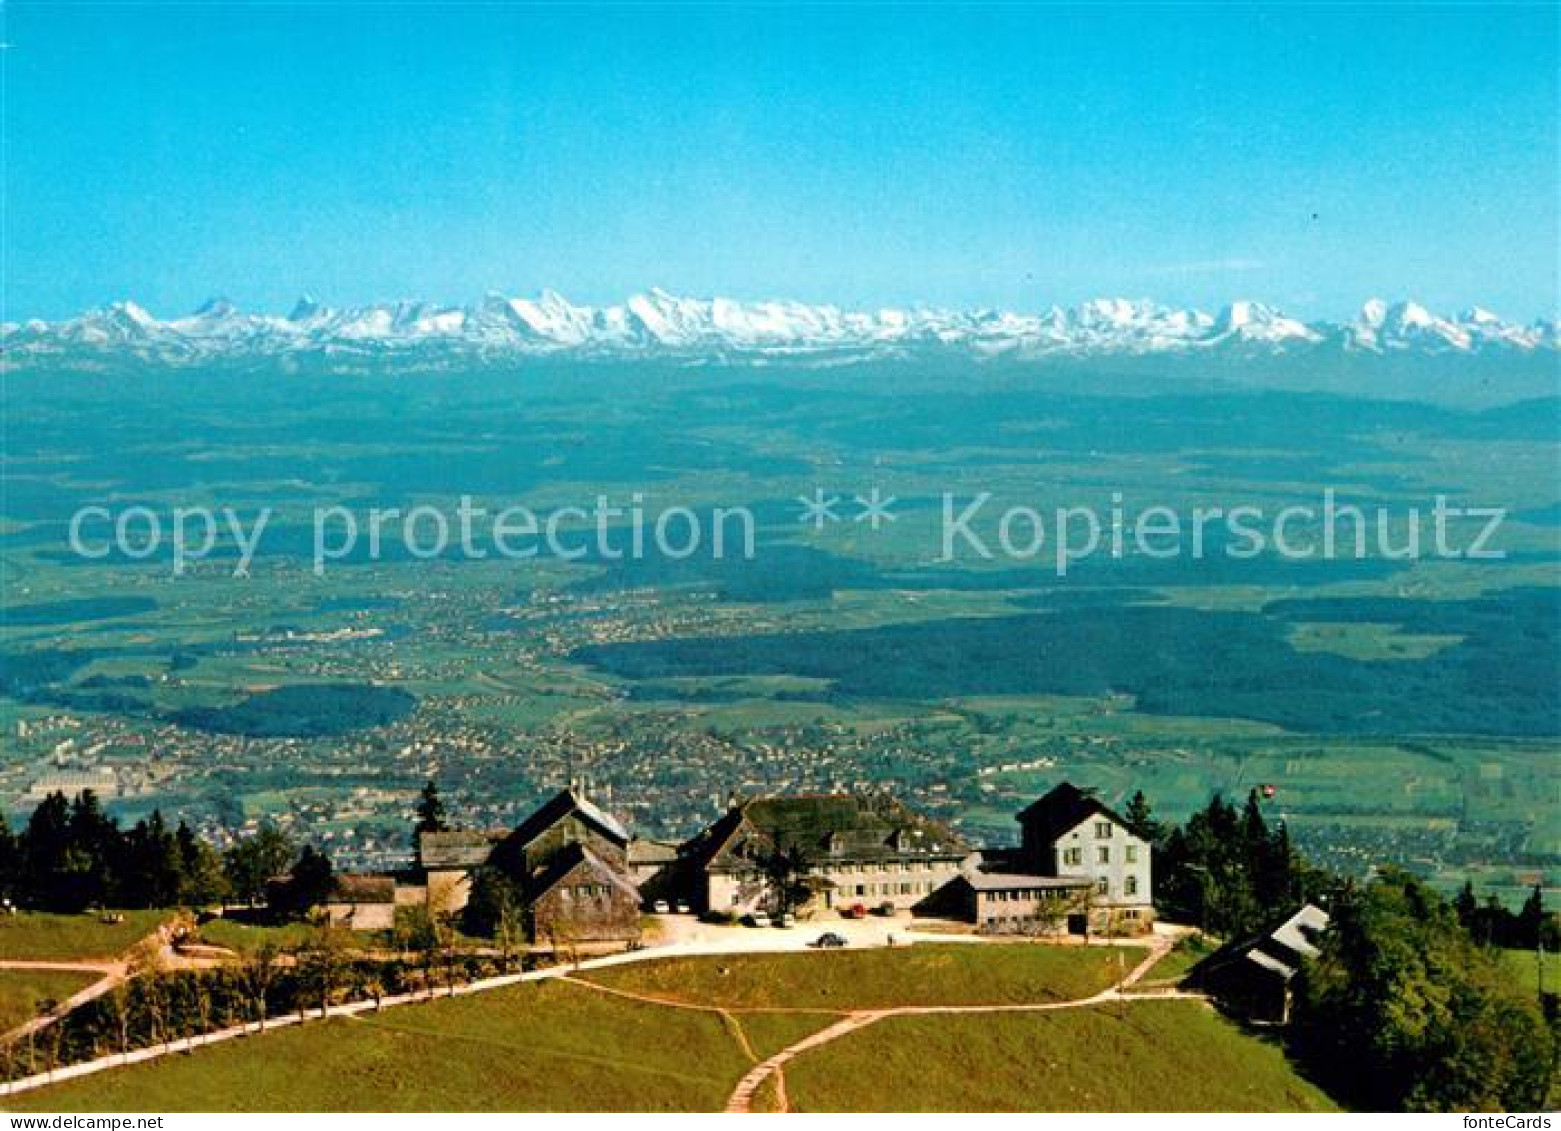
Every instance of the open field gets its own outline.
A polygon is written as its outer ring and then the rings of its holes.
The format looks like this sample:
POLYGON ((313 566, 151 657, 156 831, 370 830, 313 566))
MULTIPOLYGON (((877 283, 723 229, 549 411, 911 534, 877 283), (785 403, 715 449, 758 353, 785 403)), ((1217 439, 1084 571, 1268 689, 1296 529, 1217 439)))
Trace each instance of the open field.
POLYGON ((1184 937, 1143 975, 1136 985, 1147 988, 1158 988, 1179 983, 1194 966, 1218 948, 1219 943, 1199 934, 1184 937))
MULTIPOLYGON (((718 1110, 751 1065, 838 1020, 837 1012, 779 1008, 765 1003, 810 1004, 821 984, 832 1002, 886 1006, 982 999, 1052 1001, 1091 992, 1115 967, 1106 951, 1025 946, 926 946, 918 962, 910 950, 816 955, 736 955, 714 959, 654 961, 590 973, 593 979, 655 989, 680 981, 688 1001, 756 1002, 726 1010, 649 1003, 554 979, 276 1031, 20 1094, 6 1103, 13 1110, 298 1110, 389 1111, 718 1110), (996 973, 983 981, 965 953, 992 963, 996 973)), ((1233 1027, 1199 1003, 1134 1001, 1038 1013, 890 1017, 795 1058, 785 1070, 794 1110, 1330 1110, 1327 1099, 1293 1074, 1277 1050, 1233 1027), (967 1066, 982 1064, 979 1082, 967 1066)), ((771 1085, 754 1097, 759 1111, 777 1102, 771 1085)))
POLYGON ((888 1018, 800 1056, 786 1066, 786 1088, 793 1111, 1336 1111, 1325 1095, 1295 1074, 1278 1049, 1242 1032, 1199 1002, 1150 1002, 1039 1014, 888 1018))
POLYGON ((97 980, 97 976, 88 972, 36 970, 0 970, 0 1033, 6 1032, 28 1021, 39 1014, 38 1004, 43 1001, 59 1003, 97 980))
POLYGON ((1537 995, 1540 973, 1540 963, 1543 962, 1543 981, 1546 992, 1551 994, 1561 991, 1561 954, 1546 951, 1541 960, 1534 951, 1507 949, 1500 952, 1502 962, 1516 983, 1524 989, 1537 995))
POLYGON ((96 914, 62 915, 37 912, 26 912, 0 917, 0 960, 62 960, 115 959, 171 916, 165 911, 128 911, 122 923, 103 923, 96 914))
MULTIPOLYGON (((44 788, 92 783, 113 815, 129 823, 158 807, 217 840, 260 818, 328 846, 343 871, 404 866, 412 804, 437 747, 451 815, 474 827, 509 827, 584 764, 636 833, 681 840, 706 824, 730 790, 803 792, 884 785, 977 843, 1010 843, 1014 813, 1061 779, 1096 786, 1114 804, 1142 788, 1161 817, 1180 820, 1219 790, 1238 798, 1259 783, 1278 787, 1271 807, 1309 857, 1349 875, 1397 862, 1451 890, 1467 877, 1508 899, 1561 877, 1561 798, 1548 771, 1561 747, 1556 652, 1555 400, 1510 413, 1271 392, 1199 392, 1164 402, 1013 381, 988 390, 923 374, 902 389, 715 371, 612 386, 614 412, 604 419, 599 379, 532 386, 474 372, 431 384, 242 383, 191 376, 182 389, 113 380, 84 397, 44 383, 13 388, 0 557, 9 584, 0 609, 0 808, 15 828, 44 788), (1512 507, 1500 561, 1438 560, 1094 557, 1061 577, 1047 560, 940 554, 940 496, 991 492, 995 506, 1147 505, 1314 505, 1324 484, 1362 505, 1423 505, 1433 492, 1512 507), (467 560, 358 553, 316 578, 310 568, 314 507, 427 504, 446 512, 468 493, 491 512, 521 500, 540 511, 641 492, 653 503, 751 508, 757 531, 754 557, 608 558, 589 545, 590 523, 568 527, 584 556, 467 560), (275 512, 249 579, 234 583, 234 539, 223 533, 210 561, 175 578, 166 557, 82 559, 68 550, 67 523, 77 508, 115 498, 275 512), (795 499, 821 486, 844 497, 877 487, 898 500, 898 520, 877 533, 849 520, 816 531, 798 525, 795 499)), ((976 524, 991 544, 996 509, 976 524)))
POLYGON ((587 979, 602 985, 672 1001, 736 1008, 840 1010, 906 1005, 995 1004, 1065 1000, 1089 996, 1110 985, 1143 956, 1138 948, 1066 947, 1021 944, 923 944, 896 950, 841 950, 802 954, 746 955, 739 961, 703 958, 676 959, 610 968, 588 973, 587 979))
POLYGON ((557 982, 542 982, 484 994, 392 1010, 360 1019, 319 1022, 103 1074, 13 1098, 12 1107, 42 1110, 412 1111, 716 1110, 749 1062, 718 1014, 643 1005, 557 982))

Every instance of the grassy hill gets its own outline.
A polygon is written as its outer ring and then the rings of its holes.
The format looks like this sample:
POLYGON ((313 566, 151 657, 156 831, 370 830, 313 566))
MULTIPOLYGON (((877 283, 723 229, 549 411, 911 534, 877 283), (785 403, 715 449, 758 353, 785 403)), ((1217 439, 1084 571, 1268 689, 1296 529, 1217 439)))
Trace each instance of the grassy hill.
POLYGON ((786 1087, 792 1109, 803 1111, 1337 1111, 1326 1095, 1296 1075, 1278 1049, 1246 1034, 1199 1002, 1142 1001, 1041 1014, 891 1017, 795 1058, 786 1068, 786 1087))
POLYGON ((749 1062, 719 1015, 643 1005, 562 983, 546 982, 386 1011, 376 1016, 318 1022, 89 1077, 8 1100, 17 1109, 52 1110, 255 1111, 278 1110, 368 1111, 643 1110, 690 1111, 718 1109, 749 1062))
POLYGON ((1119 980, 1145 953, 1139 948, 1076 948, 954 943, 924 944, 905 948, 746 955, 730 961, 695 958, 623 966, 586 973, 585 978, 598 984, 673 1001, 737 1008, 795 1008, 841 1010, 907 1005, 999 1004, 1064 1000, 1090 996, 1119 980))
POLYGON ((37 1015, 39 1001, 62 1002, 96 980, 96 976, 88 972, 40 970, 0 970, 0 1034, 24 1023, 37 1015))
POLYGON ((166 911, 127 911, 119 923, 105 923, 96 914, 86 913, 74 915, 24 911, 14 915, 0 916, 0 959, 66 961, 88 959, 114 959, 171 917, 166 911))
MULTIPOLYGON (((649 962, 584 973, 598 988, 552 980, 281 1030, 25 1093, 8 1102, 11 1108, 38 1110, 293 1110, 386 1111, 717 1110, 750 1066, 838 1019, 844 1010, 915 1004, 992 1004, 1084 998, 1115 978, 1120 964, 1113 949, 949 945, 840 953, 751 955, 649 962), (623 996, 640 992, 667 999, 664 1005, 623 996)), ((1320 1110, 1328 1101, 1292 1073, 1280 1053, 1192 1003, 1136 1002, 1040 1013, 892 1017, 794 1059, 785 1072, 793 1107, 846 1110, 1147 1108, 1320 1110)), ((773 1102, 774 1089, 763 1090, 756 1106, 773 1102)))
POLYGON ((1561 954, 1547 952, 1541 957, 1531 950, 1506 949, 1499 952, 1501 960, 1516 985, 1537 996, 1539 985, 1539 962, 1544 964, 1544 985, 1548 993, 1561 990, 1561 954))

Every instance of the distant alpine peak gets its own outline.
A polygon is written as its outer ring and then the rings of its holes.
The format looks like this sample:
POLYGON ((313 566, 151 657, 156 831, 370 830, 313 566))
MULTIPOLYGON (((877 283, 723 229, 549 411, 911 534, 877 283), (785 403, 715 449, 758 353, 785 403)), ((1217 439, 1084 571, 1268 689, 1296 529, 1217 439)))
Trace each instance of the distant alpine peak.
POLYGON ((1245 298, 1231 301, 1214 313, 1162 305, 1145 298, 1107 297, 1034 313, 990 308, 962 310, 922 306, 853 310, 829 304, 684 297, 654 287, 611 306, 578 305, 549 289, 530 299, 491 292, 475 303, 456 307, 412 300, 332 308, 305 294, 286 316, 243 312, 227 298, 213 298, 186 317, 160 320, 129 299, 58 322, 34 320, 0 326, 5 368, 51 363, 95 367, 126 361, 169 366, 314 358, 346 370, 384 358, 423 367, 555 357, 614 358, 659 357, 688 362, 788 362, 827 364, 938 353, 1024 361, 1058 357, 1237 351, 1252 356, 1330 349, 1367 354, 1561 350, 1555 321, 1514 324, 1479 306, 1454 316, 1437 315, 1416 301, 1369 299, 1350 322, 1304 321, 1271 304, 1245 298))

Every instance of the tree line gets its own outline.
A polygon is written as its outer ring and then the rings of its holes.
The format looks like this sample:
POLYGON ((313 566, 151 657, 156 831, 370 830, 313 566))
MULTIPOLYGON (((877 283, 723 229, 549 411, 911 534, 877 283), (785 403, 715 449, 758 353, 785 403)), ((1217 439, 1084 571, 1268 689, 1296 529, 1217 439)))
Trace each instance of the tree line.
POLYGON ((1218 793, 1180 825, 1158 821, 1142 791, 1135 793, 1122 815, 1134 833, 1151 844, 1153 851, 1153 897, 1160 916, 1195 926, 1218 937, 1231 938, 1253 934, 1292 912, 1303 902, 1318 899, 1341 881, 1309 863, 1294 849, 1284 820, 1270 822, 1264 813, 1261 794, 1254 788, 1240 810, 1218 793))
POLYGON ((247 957, 208 970, 172 971, 157 969, 153 960, 135 977, 79 1007, 25 1040, 0 1043, 0 1080, 17 1078, 83 1061, 171 1043, 224 1028, 256 1023, 263 1031, 268 1020, 291 1015, 305 1017, 349 1001, 374 1001, 397 995, 450 993, 463 984, 520 969, 522 962, 513 954, 482 956, 458 953, 435 930, 404 940, 411 958, 391 960, 363 956, 347 949, 338 930, 324 929, 296 953, 284 955, 268 943, 247 957))
POLYGON ((298 846, 269 822, 220 853, 182 821, 171 829, 158 809, 127 829, 105 812, 95 792, 86 789, 69 801, 62 792, 51 793, 36 807, 23 828, 14 833, 0 813, 0 898, 17 907, 63 913, 110 907, 124 909, 213 906, 228 903, 265 906, 282 915, 299 915, 326 899, 334 881, 330 859, 314 846, 298 846))
POLYGON ((1551 1100, 1561 1058, 1561 1013, 1556 994, 1532 995, 1503 963, 1496 948, 1553 949, 1561 942, 1561 923, 1546 911, 1538 885, 1516 914, 1492 896, 1480 903, 1469 883, 1451 902, 1409 873, 1388 867, 1364 884, 1308 864, 1292 846, 1283 821, 1268 822, 1255 789, 1240 810, 1217 794, 1181 826, 1157 821, 1142 793, 1135 794, 1123 815, 1136 833, 1154 845, 1154 899, 1161 915, 1237 941, 1271 929, 1309 900, 1323 906, 1331 918, 1315 960, 1303 961, 1293 985, 1294 1001, 1285 1047, 1300 1069, 1346 1105, 1361 1110, 1453 1111, 1538 1110, 1551 1100))

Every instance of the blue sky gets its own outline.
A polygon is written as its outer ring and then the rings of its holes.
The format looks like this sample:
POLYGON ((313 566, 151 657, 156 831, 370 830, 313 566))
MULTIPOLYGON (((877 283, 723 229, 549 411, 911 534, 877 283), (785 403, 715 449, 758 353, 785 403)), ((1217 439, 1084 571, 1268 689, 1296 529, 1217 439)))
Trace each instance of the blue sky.
POLYGON ((452 301, 553 287, 580 301, 607 301, 656 284, 678 292, 822 301, 1042 307, 1113 293, 1209 306, 1235 296, 1266 298, 1305 316, 1342 316, 1368 296, 1414 296, 1445 310, 1478 302, 1524 320, 1557 309, 1558 7, 1500 6, 686 6, 150 5, 82 6, 11 1, 5 5, 6 317, 60 317, 123 296, 172 316, 219 292, 247 307, 285 310, 302 291, 339 303, 415 297, 452 301))

